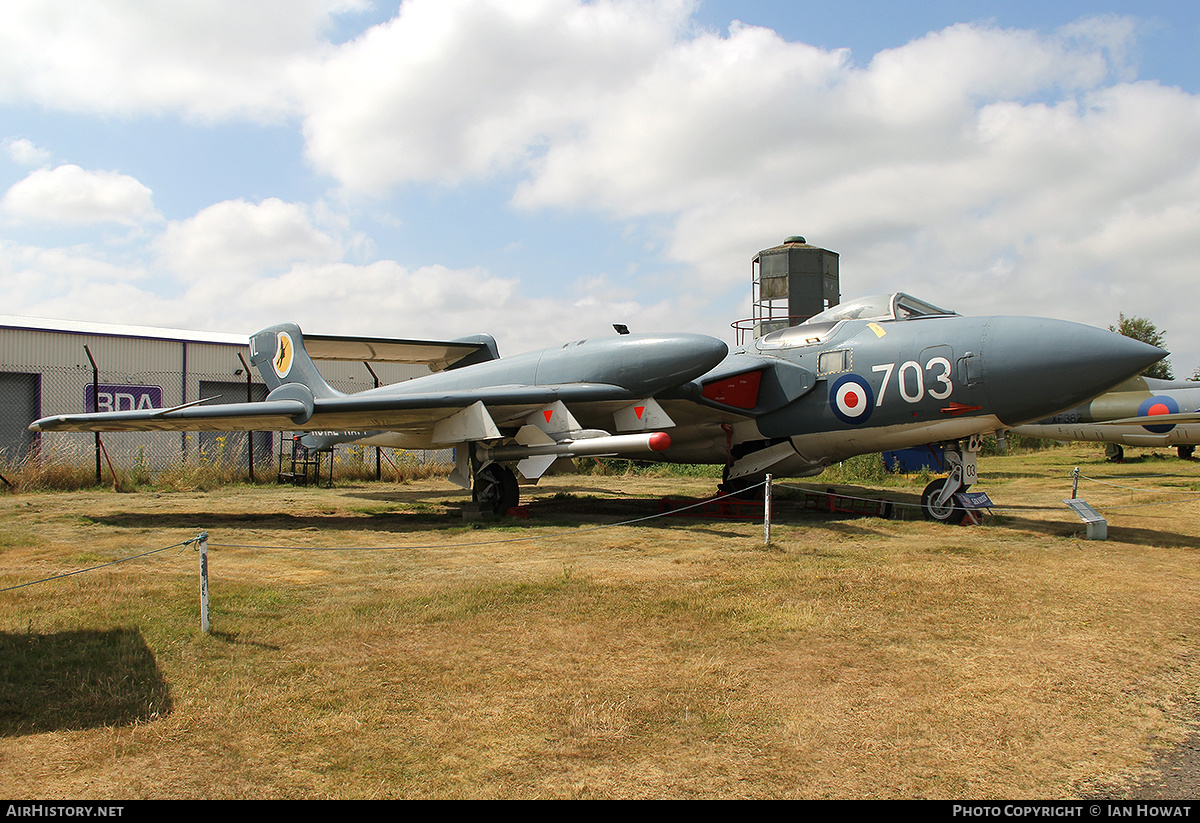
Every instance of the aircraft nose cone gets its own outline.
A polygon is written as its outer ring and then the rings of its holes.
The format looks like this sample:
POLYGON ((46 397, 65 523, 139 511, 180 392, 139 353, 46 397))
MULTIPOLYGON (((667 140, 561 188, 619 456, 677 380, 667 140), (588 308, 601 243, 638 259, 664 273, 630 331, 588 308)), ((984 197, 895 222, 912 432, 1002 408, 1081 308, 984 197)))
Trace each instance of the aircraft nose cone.
POLYGON ((989 400, 1002 422, 1011 425, 1044 418, 1087 401, 1166 356, 1167 351, 1113 332, 1067 321, 1020 317, 994 317, 989 322, 983 353, 984 379, 989 400))

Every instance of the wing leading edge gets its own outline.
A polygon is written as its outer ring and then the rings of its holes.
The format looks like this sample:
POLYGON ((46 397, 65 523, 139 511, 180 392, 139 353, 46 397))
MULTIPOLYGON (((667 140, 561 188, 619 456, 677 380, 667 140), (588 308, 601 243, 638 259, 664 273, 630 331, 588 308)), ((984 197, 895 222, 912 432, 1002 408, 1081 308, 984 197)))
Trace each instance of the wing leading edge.
POLYGON ((602 384, 574 384, 554 386, 509 386, 480 388, 468 391, 317 398, 301 384, 283 384, 262 402, 186 406, 177 408, 48 416, 31 423, 30 430, 42 432, 61 431, 91 432, 116 431, 314 431, 381 429, 430 429, 442 419, 482 401, 495 417, 528 414, 530 410, 550 405, 556 402, 579 403, 607 401, 630 401, 638 399, 624 387, 602 384))
MULTIPOLYGON (((562 441, 588 439, 587 448, 665 448, 666 438, 600 441, 610 427, 621 432, 646 432, 652 427, 675 425, 652 397, 680 387, 714 368, 728 353, 723 341, 697 334, 637 335, 579 341, 503 359, 495 357, 495 343, 485 335, 457 340, 453 354, 462 358, 431 374, 349 395, 332 388, 318 371, 306 338, 296 324, 279 324, 250 337, 250 360, 271 390, 265 401, 227 404, 193 403, 171 408, 49 416, 33 422, 29 428, 38 432, 167 431, 298 431, 340 442, 387 437, 387 445, 412 448, 498 441, 516 436, 523 427, 549 425, 556 412, 573 421, 567 431, 555 433, 557 451, 562 441), (578 411, 584 426, 566 412, 567 405, 578 411)), ((399 358, 409 341, 335 339, 319 338, 312 348, 326 357, 399 358)), ((434 343, 435 360, 448 353, 446 344, 434 343)))

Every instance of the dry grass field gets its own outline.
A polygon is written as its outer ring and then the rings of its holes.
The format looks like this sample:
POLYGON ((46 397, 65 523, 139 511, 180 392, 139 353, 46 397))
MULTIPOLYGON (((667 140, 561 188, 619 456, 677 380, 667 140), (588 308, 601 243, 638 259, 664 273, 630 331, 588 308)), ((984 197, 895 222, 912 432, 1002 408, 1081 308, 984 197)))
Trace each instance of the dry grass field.
MULTIPOLYGON (((1200 464, 1134 449, 1123 466, 1104 463, 1102 448, 1083 446, 980 459, 980 484, 999 508, 983 525, 951 527, 905 519, 819 515, 804 511, 794 488, 777 488, 778 514, 767 546, 761 522, 673 516, 612 525, 657 514, 662 496, 702 497, 713 492, 712 478, 566 475, 526 490, 529 517, 474 523, 461 518, 462 492, 441 481, 341 485, 332 489, 240 486, 215 491, 0 493, 0 796, 46 798, 1030 798, 1137 797, 1158 756, 1180 747, 1200 722, 1200 464), (1074 465, 1082 471, 1080 495, 1107 512, 1110 539, 1086 542, 1079 519, 1063 506, 1074 465), (212 631, 199 630, 198 552, 184 541, 208 533, 212 631)), ((916 503, 922 483, 897 478, 873 487, 840 484, 836 473, 802 484, 916 503)))

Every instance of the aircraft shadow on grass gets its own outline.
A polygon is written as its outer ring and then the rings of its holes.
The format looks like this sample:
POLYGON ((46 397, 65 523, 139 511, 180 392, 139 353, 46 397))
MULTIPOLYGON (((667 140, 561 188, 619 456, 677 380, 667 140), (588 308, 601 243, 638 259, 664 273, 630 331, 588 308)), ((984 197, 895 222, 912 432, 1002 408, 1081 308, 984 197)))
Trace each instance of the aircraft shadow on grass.
MULTIPOLYGON (((370 510, 331 513, 257 512, 116 512, 83 516, 97 524, 123 528, 192 529, 198 531, 243 530, 310 533, 316 531, 416 533, 463 532, 464 528, 481 534, 496 528, 500 533, 556 527, 573 528, 626 523, 652 529, 684 528, 706 531, 716 536, 730 537, 726 523, 761 523, 761 509, 748 508, 742 517, 705 516, 701 509, 681 511, 679 507, 702 501, 674 497, 675 513, 665 514, 658 498, 621 495, 619 488, 563 485, 554 494, 531 499, 525 507, 529 517, 463 521, 461 499, 451 491, 353 491, 348 496, 370 503, 370 510)), ((887 521, 853 512, 829 512, 804 505, 792 489, 774 497, 772 524, 779 526, 800 525, 846 533, 852 524, 878 534, 866 524, 887 521)), ((1002 508, 980 528, 1000 528, 1053 537, 1069 537, 1085 530, 1074 514, 1056 501, 1041 508, 1042 516, 1002 508)), ((1165 530, 1109 524, 1108 540, 1150 546, 1200 549, 1200 537, 1165 530)), ((904 520, 918 517, 922 504, 920 495, 891 493, 884 495, 904 520)), ((875 493, 866 488, 844 487, 836 490, 839 495, 874 497, 875 493)), ((213 533, 211 542, 218 546, 222 537, 213 533)), ((247 542, 278 542, 276 538, 247 542)), ((820 493, 815 487, 801 492, 820 493)))
POLYGON ((148 646, 137 628, 41 633, 0 633, 0 737, 12 737, 51 731, 79 730, 107 726, 124 726, 152 720, 173 711, 170 691, 148 646))
MULTIPOLYGON (((311 534, 314 530, 437 534, 441 531, 464 531, 460 500, 450 492, 369 492, 353 493, 354 498, 371 501, 371 505, 396 504, 398 509, 340 513, 246 512, 110 512, 103 515, 85 515, 91 522, 121 528, 283 531, 311 534), (403 506, 419 506, 409 511, 403 506)), ((479 520, 473 534, 496 528, 499 535, 527 529, 588 527, 632 521, 639 527, 658 529, 686 528, 706 530, 717 536, 732 536, 724 524, 761 522, 761 513, 749 513, 741 518, 705 517, 700 512, 677 511, 668 516, 660 510, 659 499, 634 497, 594 497, 598 494, 620 494, 619 489, 564 486, 548 497, 531 499, 526 507, 530 517, 479 520)), ((1019 510, 1002 510, 983 527, 954 527, 959 528, 1002 528, 1061 538, 1083 533, 1084 527, 1066 506, 1048 505, 1043 509, 1050 517, 1033 517, 1019 510)), ((854 522, 860 528, 876 519, 851 512, 816 511, 799 503, 794 495, 782 494, 774 500, 772 522, 776 525, 802 525, 844 533, 854 522)), ((1200 549, 1200 537, 1171 531, 1109 524, 1109 540, 1147 546, 1200 549)), ((890 493, 885 496, 909 519, 920 509, 920 495, 890 493)), ((870 489, 840 488, 838 494, 870 495, 870 489)), ((676 499, 678 504, 698 503, 698 499, 676 499)), ((220 546, 221 535, 213 534, 210 541, 220 546)), ((273 542, 262 539, 249 542, 273 542)))
MULTIPOLYGON (((224 538, 221 532, 228 530, 257 532, 254 539, 236 539, 238 543, 278 543, 281 537, 259 535, 263 532, 294 532, 298 536, 310 536, 315 532, 389 532, 399 534, 434 534, 442 532, 486 534, 494 530, 498 534, 509 534, 515 531, 551 528, 577 528, 636 521, 633 525, 655 528, 680 528, 684 519, 693 530, 703 519, 672 516, 655 517, 659 512, 659 500, 647 498, 594 498, 583 496, 596 491, 593 486, 578 496, 565 491, 563 498, 547 498, 531 501, 527 508, 530 517, 465 521, 461 512, 461 499, 445 504, 432 502, 424 495, 407 504, 388 495, 372 496, 373 510, 363 512, 345 511, 330 514, 275 512, 111 512, 81 516, 90 522, 111 527, 162 530, 191 530, 210 533, 210 544, 218 547, 224 538), (396 509, 383 508, 382 503, 396 502, 396 509)), ((728 536, 728 530, 713 529, 714 534, 728 536)), ((722 521, 713 518, 707 522, 715 524, 722 521)))

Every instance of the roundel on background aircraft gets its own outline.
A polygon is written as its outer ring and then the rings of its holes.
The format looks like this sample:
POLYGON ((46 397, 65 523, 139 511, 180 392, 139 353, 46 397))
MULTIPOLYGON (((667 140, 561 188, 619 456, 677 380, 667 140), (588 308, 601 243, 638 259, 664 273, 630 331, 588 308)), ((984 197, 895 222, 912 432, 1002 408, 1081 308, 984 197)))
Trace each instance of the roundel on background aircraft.
MULTIPOLYGON (((1173 398, 1166 396, 1156 396, 1143 400, 1138 409, 1138 416, 1153 416, 1167 414, 1175 414, 1179 412, 1178 404, 1173 398)), ((1169 432, 1174 428, 1174 424, 1167 423, 1160 425, 1142 425, 1147 431, 1158 434, 1164 434, 1169 432)))
POLYGON ((836 380, 831 386, 829 398, 830 407, 835 416, 844 422, 852 424, 861 424, 869 418, 874 405, 874 399, 872 389, 865 379, 856 374, 846 374, 836 380))

